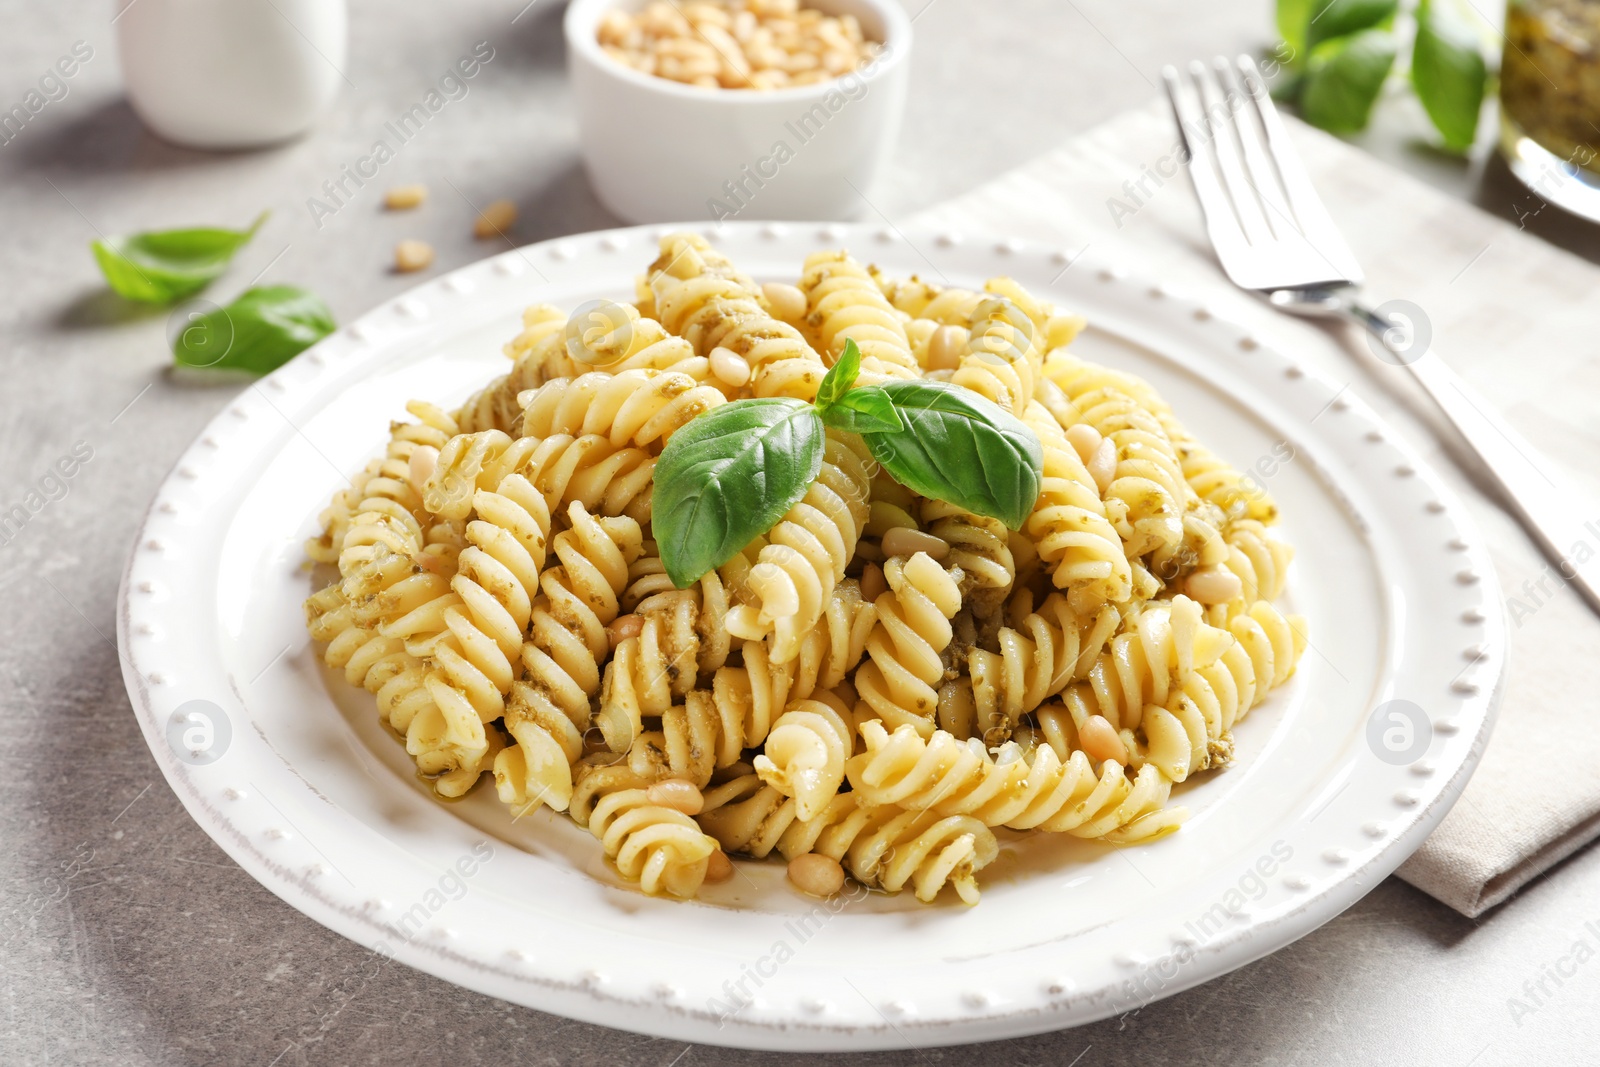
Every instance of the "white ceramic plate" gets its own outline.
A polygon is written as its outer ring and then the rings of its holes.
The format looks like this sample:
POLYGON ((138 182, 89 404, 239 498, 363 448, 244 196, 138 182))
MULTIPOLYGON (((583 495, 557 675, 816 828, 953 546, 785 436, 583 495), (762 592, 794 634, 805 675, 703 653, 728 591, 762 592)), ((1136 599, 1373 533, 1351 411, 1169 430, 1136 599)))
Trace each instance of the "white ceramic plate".
POLYGON ((612 877, 588 833, 547 812, 514 823, 488 787, 453 805, 436 802, 376 718, 371 698, 324 669, 304 632, 301 604, 313 584, 300 549, 333 489, 377 452, 411 396, 453 404, 507 366, 499 346, 515 333, 524 304, 630 296, 662 226, 564 238, 501 255, 428 282, 372 312, 242 394, 186 452, 155 498, 126 568, 118 624, 128 690, 151 750, 190 814, 240 865, 292 906, 353 940, 449 981, 547 1012, 688 1041, 779 1049, 871 1049, 1007 1038, 1091 1021, 1208 980, 1285 945, 1334 917, 1391 872, 1443 817, 1473 769, 1488 732, 1503 661, 1504 624, 1484 543, 1442 482, 1360 402, 1186 298, 1111 265, 1023 243, 844 226, 731 224, 707 235, 757 279, 794 279, 806 253, 842 245, 890 270, 971 286, 1004 273, 1092 321, 1074 351, 1150 378, 1202 440, 1240 467, 1254 468, 1283 508, 1282 530, 1298 549, 1287 602, 1308 618, 1311 644, 1293 681, 1237 728, 1237 762, 1177 791, 1194 815, 1177 835, 1127 851, 1042 834, 1005 841, 975 909, 872 894, 824 905, 791 891, 778 864, 740 863, 741 875, 687 904, 647 898, 612 877), (201 765, 179 757, 173 715, 191 700, 215 704, 220 757, 201 765), (1402 721, 1372 715, 1398 699, 1419 708, 1410 741, 1402 721))

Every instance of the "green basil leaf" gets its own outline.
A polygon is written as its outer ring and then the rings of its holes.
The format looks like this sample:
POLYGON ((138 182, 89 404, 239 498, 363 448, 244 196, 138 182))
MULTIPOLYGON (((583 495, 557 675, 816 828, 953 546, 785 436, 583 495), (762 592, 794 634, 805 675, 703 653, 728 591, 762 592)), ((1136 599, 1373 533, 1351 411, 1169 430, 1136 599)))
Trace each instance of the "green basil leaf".
POLYGON ((319 297, 289 285, 251 288, 225 307, 193 312, 171 340, 175 362, 183 366, 238 369, 257 374, 269 373, 336 329, 331 312, 319 297))
POLYGON ((1306 28, 1305 48, 1310 49, 1325 41, 1348 36, 1370 28, 1391 23, 1399 7, 1399 0, 1314 0, 1306 28))
POLYGON ((1312 53, 1301 101, 1302 116, 1311 124, 1332 132, 1353 133, 1365 127, 1395 58, 1396 44, 1392 33, 1378 29, 1367 29, 1352 36, 1326 42, 1312 53))
POLYGON ((686 588, 742 550, 751 540, 772 528, 806 492, 820 471, 824 448, 823 424, 815 408, 800 400, 785 398, 738 400, 702 414, 672 435, 656 463, 652 493, 652 527, 668 576, 677 588, 686 588))
POLYGON ((1413 52, 1411 76, 1418 98, 1448 147, 1458 152, 1468 150, 1476 138, 1488 77, 1487 66, 1474 33, 1449 12, 1441 12, 1439 5, 1424 0, 1417 10, 1417 29, 1413 52))
POLYGON ((191 228, 112 237, 92 242, 91 248, 110 288, 128 300, 150 303, 167 303, 190 296, 204 288, 225 270, 235 253, 250 241, 269 215, 263 212, 247 230, 240 231, 217 228, 191 228))
POLYGON ((1303 55, 1306 49, 1306 38, 1307 26, 1310 19, 1313 0, 1276 0, 1276 22, 1280 36, 1291 48, 1291 61, 1296 60, 1303 55))
POLYGON ((864 434, 899 431, 904 429, 904 423, 890 397, 879 386, 850 390, 829 407, 820 409, 823 420, 828 426, 855 433, 864 434))
POLYGON ((970 390, 938 381, 891 381, 875 387, 888 395, 906 426, 902 431, 871 433, 863 438, 872 454, 896 481, 920 494, 946 501, 977 514, 996 518, 1018 530, 1038 498, 1042 474, 1042 448, 1036 435, 1012 415, 970 390))
POLYGON ((838 360, 825 376, 819 387, 815 402, 817 408, 824 413, 851 389, 859 374, 861 359, 860 351, 854 340, 847 338, 844 348, 838 360))

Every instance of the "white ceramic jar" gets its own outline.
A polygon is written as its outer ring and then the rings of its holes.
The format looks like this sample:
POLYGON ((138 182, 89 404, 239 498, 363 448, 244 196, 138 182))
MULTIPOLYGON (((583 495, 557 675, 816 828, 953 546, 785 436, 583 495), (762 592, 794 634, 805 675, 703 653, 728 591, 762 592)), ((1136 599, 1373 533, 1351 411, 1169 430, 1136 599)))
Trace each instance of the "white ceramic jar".
POLYGON ((848 219, 868 213, 872 185, 892 154, 905 104, 912 30, 909 18, 896 0, 807 0, 807 4, 833 14, 855 14, 868 36, 885 44, 883 53, 859 72, 815 85, 768 91, 698 88, 636 71, 607 57, 596 40, 599 20, 609 8, 640 9, 646 0, 571 0, 564 22, 584 163, 597 196, 613 213, 630 222, 747 219, 848 219))
POLYGON ((132 107, 151 130, 164 139, 186 146, 213 149, 243 148, 279 142, 305 132, 330 105, 342 80, 346 57, 347 14, 344 0, 125 0, 116 0, 120 13, 115 22, 124 81, 132 107))

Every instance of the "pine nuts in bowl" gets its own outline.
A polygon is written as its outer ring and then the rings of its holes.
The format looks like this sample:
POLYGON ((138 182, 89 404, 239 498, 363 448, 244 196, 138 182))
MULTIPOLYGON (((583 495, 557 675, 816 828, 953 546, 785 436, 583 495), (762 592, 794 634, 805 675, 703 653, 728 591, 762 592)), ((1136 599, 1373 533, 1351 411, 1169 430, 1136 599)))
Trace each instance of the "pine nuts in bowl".
POLYGON ((584 161, 597 195, 611 211, 632 223, 692 219, 832 219, 858 217, 869 208, 864 198, 890 156, 903 112, 912 33, 909 19, 896 0, 696 0, 667 4, 659 0, 571 0, 565 27, 584 161))
POLYGON ((829 15, 816 8, 801 8, 798 0, 696 0, 681 7, 670 0, 651 0, 636 14, 612 7, 601 17, 597 35, 605 52, 619 62, 645 73, 705 88, 768 90, 825 82, 867 65, 880 52, 880 43, 866 39, 859 20, 852 14, 829 15))

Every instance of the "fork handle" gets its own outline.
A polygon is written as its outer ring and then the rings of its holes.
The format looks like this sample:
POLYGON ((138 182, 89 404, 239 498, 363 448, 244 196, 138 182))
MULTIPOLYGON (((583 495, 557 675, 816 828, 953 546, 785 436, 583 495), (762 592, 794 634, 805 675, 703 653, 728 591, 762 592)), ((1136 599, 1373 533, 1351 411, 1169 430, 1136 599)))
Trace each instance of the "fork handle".
POLYGON ((1555 567, 1557 579, 1570 582, 1596 611, 1600 611, 1600 516, 1586 523, 1578 509, 1582 497, 1552 473, 1548 461, 1511 425, 1432 351, 1424 350, 1419 356, 1395 337, 1396 323, 1354 301, 1345 306, 1346 313, 1374 336, 1410 372, 1472 448, 1499 487, 1503 499, 1555 567))

